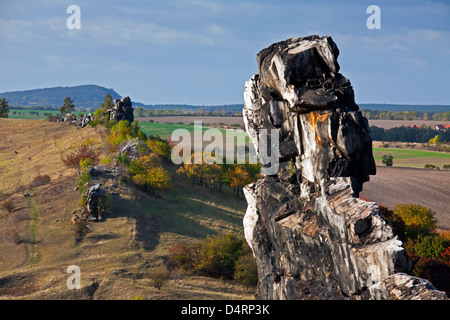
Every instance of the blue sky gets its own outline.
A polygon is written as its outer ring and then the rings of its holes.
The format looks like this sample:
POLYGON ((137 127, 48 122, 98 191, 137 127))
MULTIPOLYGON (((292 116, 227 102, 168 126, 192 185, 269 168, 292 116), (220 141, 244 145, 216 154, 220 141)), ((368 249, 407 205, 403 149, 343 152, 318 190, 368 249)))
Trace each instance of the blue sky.
POLYGON ((339 61, 342 74, 351 80, 354 87, 357 103, 440 104, 450 104, 450 1, 385 1, 371 0, 339 1, 335 0, 321 1, 192 0, 130 1, 0 0, 0 92, 59 86, 95 84, 114 89, 123 96, 128 95, 135 101, 151 104, 190 104, 203 105, 243 103, 244 82, 257 72, 256 53, 274 42, 310 34, 331 35, 340 49, 339 61), (367 7, 373 3, 381 8, 381 30, 370 30, 366 27, 367 7), (69 30, 66 25, 68 5, 78 5, 81 10, 81 30, 69 30))

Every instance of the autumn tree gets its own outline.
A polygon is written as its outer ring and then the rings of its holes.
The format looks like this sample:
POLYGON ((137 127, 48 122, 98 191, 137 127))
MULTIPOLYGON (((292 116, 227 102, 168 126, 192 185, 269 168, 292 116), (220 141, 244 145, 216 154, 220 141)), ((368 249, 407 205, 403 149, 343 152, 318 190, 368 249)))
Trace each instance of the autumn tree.
POLYGON ((436 226, 437 221, 435 217, 435 213, 430 209, 420 205, 416 204, 400 204, 394 207, 392 218, 394 222, 398 225, 399 232, 403 239, 414 238, 414 239, 421 235, 423 236, 431 234, 434 230, 436 226))
POLYGON ((211 163, 213 164, 202 164, 200 168, 201 174, 201 175, 209 185, 210 189, 210 193, 212 194, 213 190, 216 185, 220 185, 218 186, 221 187, 221 183, 222 167, 215 163, 211 163))
POLYGON ((177 173, 180 174, 184 175, 191 179, 192 179, 192 185, 194 186, 201 183, 200 182, 202 177, 202 164, 196 164, 194 160, 195 160, 196 156, 195 154, 192 154, 190 163, 187 163, 183 164, 178 168, 177 173))
POLYGON ((160 166, 161 161, 158 155, 154 153, 152 153, 143 156, 136 160, 131 161, 128 170, 132 178, 133 182, 151 193, 155 193, 156 190, 172 189, 172 180, 170 175, 167 170, 160 166))
POLYGON ((243 193, 242 188, 253 181, 252 176, 251 178, 250 174, 243 165, 236 165, 233 167, 229 168, 227 172, 224 174, 225 178, 229 183, 229 185, 235 189, 238 197, 241 196, 241 199, 243 199, 243 193))
POLYGON ((82 160, 89 159, 90 165, 94 166, 99 163, 99 154, 92 148, 87 144, 82 144, 65 157, 62 157, 62 161, 64 165, 70 168, 76 169, 80 176, 80 161, 82 160))
POLYGON ((162 139, 158 136, 150 136, 146 142, 147 146, 154 152, 158 154, 169 158, 171 154, 171 149, 167 141, 162 139))
POLYGON ((138 185, 153 193, 157 190, 172 189, 171 177, 168 172, 164 168, 160 167, 156 167, 145 171, 141 173, 136 174, 132 176, 133 182, 138 185))

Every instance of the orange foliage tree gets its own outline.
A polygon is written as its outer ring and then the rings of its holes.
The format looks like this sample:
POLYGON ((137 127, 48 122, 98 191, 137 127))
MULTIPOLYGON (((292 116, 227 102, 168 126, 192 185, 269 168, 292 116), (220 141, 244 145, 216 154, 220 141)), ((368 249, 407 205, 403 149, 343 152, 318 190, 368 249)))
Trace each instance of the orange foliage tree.
POLYGON ((95 165, 99 163, 99 154, 91 147, 87 144, 83 144, 78 147, 71 153, 66 156, 67 157, 62 157, 62 161, 64 165, 70 168, 76 169, 80 176, 80 161, 82 160, 89 159, 91 165, 95 165))

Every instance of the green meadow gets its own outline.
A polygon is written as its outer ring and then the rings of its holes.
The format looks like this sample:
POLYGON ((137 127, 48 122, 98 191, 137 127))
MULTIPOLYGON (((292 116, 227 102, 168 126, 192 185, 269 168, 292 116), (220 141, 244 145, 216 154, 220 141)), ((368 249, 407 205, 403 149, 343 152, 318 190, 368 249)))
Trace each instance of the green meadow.
MULTIPOLYGON (((61 114, 59 110, 40 110, 24 109, 20 109, 10 108, 9 112, 8 117, 12 119, 23 119, 34 120, 45 119, 47 118, 46 114, 49 113, 52 115, 56 115, 61 114)), ((76 111, 74 112, 77 116, 81 113, 87 114, 85 113, 87 112, 76 111)))
POLYGON ((431 164, 436 165, 441 167, 446 164, 450 164, 450 153, 439 152, 418 150, 405 149, 387 148, 373 148, 373 154, 377 165, 382 165, 382 156, 390 154, 393 156, 393 166, 400 167, 414 167, 423 168, 427 164, 431 164))
MULTIPOLYGON (((194 138, 194 125, 190 124, 172 123, 162 123, 140 122, 139 125, 142 131, 148 135, 152 134, 154 135, 158 135, 162 138, 169 139, 174 131, 178 129, 183 129, 187 130, 190 134, 192 139, 194 138)), ((223 142, 225 147, 225 143, 233 143, 232 139, 235 139, 235 145, 239 145, 244 142, 248 146, 250 139, 246 132, 241 130, 214 129, 214 131, 209 131, 213 136, 216 132, 220 132, 224 138, 223 142)), ((203 134, 208 130, 213 128, 203 125, 202 128, 202 132, 203 134)), ((204 141, 204 144, 209 144, 209 141, 204 141)))

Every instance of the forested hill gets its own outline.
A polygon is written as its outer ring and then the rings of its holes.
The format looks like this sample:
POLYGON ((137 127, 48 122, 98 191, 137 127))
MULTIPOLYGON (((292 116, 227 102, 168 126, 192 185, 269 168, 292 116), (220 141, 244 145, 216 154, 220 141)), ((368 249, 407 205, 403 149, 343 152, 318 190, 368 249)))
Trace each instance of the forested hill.
MULTIPOLYGON (((63 103, 65 98, 68 96, 72 98, 76 107, 81 109, 90 108, 97 109, 103 101, 105 94, 108 93, 115 99, 122 97, 113 89, 95 85, 80 85, 69 87, 57 87, 0 93, 0 97, 5 97, 8 101, 10 107, 32 107, 59 108, 63 103)), ((139 107, 164 110, 172 110, 176 109, 193 111, 201 108, 205 111, 212 111, 219 110, 232 112, 237 111, 242 111, 243 103, 238 104, 218 105, 197 105, 175 104, 146 104, 134 101, 132 96, 130 96, 134 107, 139 107)), ((427 113, 445 112, 450 111, 450 105, 412 105, 390 104, 367 104, 359 103, 360 109, 365 110, 390 111, 416 111, 419 113, 427 113)), ((127 93, 121 93, 126 97, 127 93)))
POLYGON ((68 96, 72 98, 76 107, 79 108, 98 108, 104 99, 104 96, 108 93, 115 99, 122 97, 112 89, 105 88, 97 85, 79 85, 81 86, 63 87, 57 87, 19 91, 0 93, 0 97, 5 97, 8 101, 9 106, 40 107, 46 107, 59 108, 63 103, 65 98, 68 96))
MULTIPOLYGON (((10 107, 22 107, 31 108, 35 107, 51 108, 55 108, 59 109, 67 96, 71 97, 77 109, 95 108, 99 108, 104 99, 105 94, 109 93, 114 100, 122 97, 115 90, 96 85, 81 85, 69 87, 57 87, 37 89, 21 91, 6 92, 0 93, 0 97, 5 97, 10 107)), ((222 105, 197 105, 175 104, 146 104, 134 101, 131 95, 133 107, 139 107, 163 110, 172 110, 176 109, 185 110, 196 110, 202 108, 206 111, 213 111, 219 109, 229 111, 241 111, 244 104, 222 105)), ((129 95, 125 93, 123 96, 129 95)))

